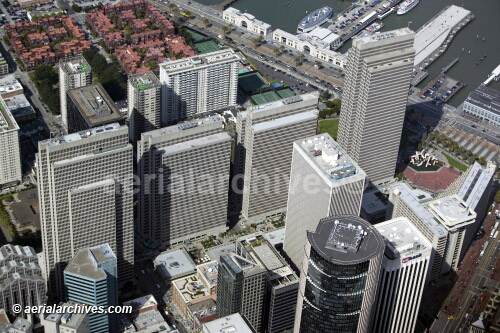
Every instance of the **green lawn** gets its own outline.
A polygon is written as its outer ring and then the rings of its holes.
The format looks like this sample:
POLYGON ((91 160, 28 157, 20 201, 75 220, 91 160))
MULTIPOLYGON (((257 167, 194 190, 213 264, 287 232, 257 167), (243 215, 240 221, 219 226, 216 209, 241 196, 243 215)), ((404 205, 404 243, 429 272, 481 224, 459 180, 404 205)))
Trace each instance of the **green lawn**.
POLYGON ((467 170, 467 166, 466 166, 451 156, 443 152, 443 155, 446 157, 448 162, 451 166, 456 168, 463 172, 464 172, 467 170))
POLYGON ((319 123, 319 133, 329 133, 332 138, 336 140, 337 138, 338 129, 339 123, 339 118, 334 118, 336 119, 330 119, 320 120, 319 123))

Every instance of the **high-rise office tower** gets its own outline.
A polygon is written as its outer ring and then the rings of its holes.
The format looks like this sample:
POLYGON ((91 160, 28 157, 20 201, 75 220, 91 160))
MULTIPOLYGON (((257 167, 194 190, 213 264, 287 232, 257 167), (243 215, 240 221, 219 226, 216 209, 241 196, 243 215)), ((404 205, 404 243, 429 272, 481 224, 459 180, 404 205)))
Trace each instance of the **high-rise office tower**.
MULTIPOLYGON (((118 305, 117 272, 117 259, 111 248, 108 244, 101 244, 101 245, 90 247, 80 249, 65 269, 64 272, 64 282, 66 297, 68 301, 75 302, 92 306, 101 306, 106 307, 118 305)), ((89 316, 90 332, 100 333, 117 332, 117 321, 116 314, 100 313, 91 313, 89 316)))
POLYGON ((229 182, 229 177, 231 146, 231 137, 223 130, 223 122, 218 115, 207 118, 163 128, 142 134, 138 147, 138 169, 142 184, 140 193, 139 210, 140 214, 139 231, 146 237, 160 245, 164 246, 212 232, 219 232, 225 229, 227 218, 227 193, 229 182))
POLYGON ((338 142, 344 149, 360 166, 366 173, 369 180, 374 183, 390 180, 394 175, 403 125, 411 73, 413 68, 413 59, 416 52, 413 48, 414 32, 407 28, 386 32, 366 37, 354 38, 352 47, 349 52, 339 127, 338 142))
POLYGON ((238 112, 235 132, 236 134, 236 140, 233 175, 237 189, 233 199, 236 206, 232 208, 239 214, 241 210, 243 185, 243 176, 245 172, 246 151, 249 147, 245 143, 245 134, 248 128, 260 123, 300 113, 311 110, 316 110, 318 106, 319 93, 316 91, 276 101, 266 104, 266 106, 253 106, 245 111, 238 112))
POLYGON ((423 234, 406 218, 402 217, 374 225, 384 238, 386 245, 379 285, 377 294, 376 313, 372 332, 414 332, 432 251, 432 246, 423 234))
POLYGON ((132 75, 128 77, 128 110, 130 138, 133 143, 141 139, 139 134, 161 128, 161 83, 153 73, 144 73, 146 74, 132 75))
POLYGON ((226 230, 227 218, 227 210, 231 149, 231 138, 227 133, 223 132, 167 146, 156 151, 155 162, 159 169, 164 169, 159 174, 162 180, 154 190, 157 206, 160 210, 158 219, 154 229, 159 230, 161 246, 166 246, 208 234, 217 234, 226 230))
POLYGON ((445 255, 441 272, 443 273, 447 272, 451 269, 456 270, 458 265, 468 249, 469 244, 465 243, 467 236, 471 234, 474 235, 476 231, 475 221, 476 219, 476 213, 468 207, 466 203, 456 195, 438 199, 433 201, 428 204, 428 209, 434 216, 439 223, 444 226, 448 233, 448 238, 445 255))
POLYGON ((1 96, 0 98, 0 185, 14 184, 22 181, 22 172, 20 155, 19 132, 19 126, 6 106, 1 96))
POLYGON ((391 187, 389 194, 389 204, 387 218, 406 217, 428 238, 434 248, 429 275, 429 280, 436 280, 439 275, 446 273, 451 269, 456 270, 469 245, 466 240, 471 240, 477 229, 475 222, 477 215, 457 194, 433 200, 431 196, 425 192, 418 190, 412 190, 407 184, 398 184, 391 187))
POLYGON ((20 314, 13 311, 12 305, 16 304, 20 305, 23 309, 27 306, 37 306, 45 304, 46 300, 46 282, 43 277, 42 268, 39 266, 38 257, 34 249, 28 246, 22 247, 17 245, 7 244, 0 247, 0 281, 2 282, 0 286, 0 307, 13 316, 17 316, 20 314))
MULTIPOLYGON (((272 109, 279 108, 284 104, 294 110, 293 103, 302 101, 299 95, 297 99, 283 100, 279 103, 272 103, 264 105, 258 107, 260 112, 247 112, 245 136, 245 160, 244 181, 241 216, 248 221, 259 220, 271 215, 279 214, 286 210, 289 179, 293 148, 293 141, 316 134, 318 112, 315 106, 307 107, 305 111, 277 118, 272 118, 254 125, 253 116, 261 112, 268 111, 272 114, 272 109)), ((303 107, 302 103, 297 105, 299 109, 303 107)))
POLYGON ((476 162, 444 191, 437 198, 443 198, 455 194, 464 201, 467 206, 476 213, 476 220, 473 226, 467 229, 471 231, 466 233, 464 240, 465 250, 470 245, 477 230, 481 225, 487 211, 489 203, 488 199, 491 191, 492 181, 495 174, 496 166, 494 163, 489 163, 488 167, 483 167, 477 162, 476 162))
POLYGON ((92 69, 83 56, 68 60, 64 60, 59 63, 59 88, 60 100, 61 118, 66 131, 68 131, 67 99, 67 92, 72 89, 86 86, 92 84, 92 69))
POLYGON ((360 217, 346 215, 321 219, 315 232, 308 232, 304 253, 305 257, 301 269, 300 281, 294 329, 294 333, 365 332, 370 333, 375 312, 376 293, 385 246, 383 238, 377 230, 369 223, 360 217))
POLYGON ((444 226, 436 220, 434 216, 424 206, 432 200, 432 196, 428 193, 423 191, 411 189, 406 183, 401 183, 391 187, 389 191, 388 209, 386 216, 386 220, 402 217, 407 217, 430 242, 433 248, 428 271, 427 281, 434 281, 440 276, 447 247, 448 232, 444 226))
POLYGON ((100 83, 98 84, 92 84, 82 87, 72 89, 67 92, 67 127, 68 133, 72 133, 86 130, 90 128, 98 127, 117 122, 124 126, 126 116, 121 113, 103 87, 100 83))
MULTIPOLYGON (((264 292, 264 301, 262 315, 261 330, 270 333, 277 333, 286 331, 292 329, 295 316, 296 304, 299 279, 284 259, 262 234, 255 234, 241 238, 236 241, 236 254, 265 268, 267 273, 265 274, 266 286, 264 292)), ((244 302, 240 311, 248 311, 244 302)), ((220 296, 227 297, 227 293, 220 296)))
POLYGON ((75 133, 40 142, 36 156, 43 246, 45 258, 46 271, 49 279, 49 286, 52 293, 57 290, 59 298, 63 298, 63 286, 62 275, 65 265, 81 248, 108 243, 117 257, 119 277, 122 282, 133 278, 134 252, 133 208, 133 166, 132 147, 128 142, 128 127, 111 124, 103 127, 98 127, 85 132, 75 133))
POLYGON ((245 258, 235 253, 223 253, 220 257, 220 263, 218 276, 217 295, 217 318, 221 318, 235 313, 239 313, 244 316, 257 332, 261 332, 262 315, 264 304, 264 300, 266 277, 266 268, 253 260, 245 258))
POLYGON ((307 231, 315 231, 321 218, 340 215, 359 215, 366 174, 361 169, 327 133, 295 141, 293 145, 293 152, 291 168, 285 231, 284 249, 296 268, 301 268, 307 231))
POLYGON ((159 65, 160 71, 160 81, 163 86, 162 97, 162 122, 169 124, 191 117, 198 113, 208 112, 236 105, 238 76, 238 67, 239 59, 231 48, 177 60, 165 62, 159 65))

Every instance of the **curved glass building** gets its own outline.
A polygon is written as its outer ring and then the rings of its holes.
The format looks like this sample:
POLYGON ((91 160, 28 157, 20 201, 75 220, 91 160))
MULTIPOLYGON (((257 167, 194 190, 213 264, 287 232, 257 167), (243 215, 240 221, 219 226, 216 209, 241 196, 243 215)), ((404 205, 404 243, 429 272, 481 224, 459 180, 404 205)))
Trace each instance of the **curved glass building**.
POLYGON ((306 332, 369 332, 373 317, 376 292, 385 245, 383 238, 380 234, 370 223, 359 217, 353 216, 338 216, 321 220, 315 232, 308 232, 300 278, 300 288, 298 297, 297 310, 294 332, 308 333, 306 332))

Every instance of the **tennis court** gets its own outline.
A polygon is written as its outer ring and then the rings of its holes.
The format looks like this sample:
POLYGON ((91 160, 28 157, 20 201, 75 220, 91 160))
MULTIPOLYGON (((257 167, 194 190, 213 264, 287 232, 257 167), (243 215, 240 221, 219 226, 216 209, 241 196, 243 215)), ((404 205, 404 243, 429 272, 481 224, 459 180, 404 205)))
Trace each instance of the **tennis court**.
POLYGON ((279 95, 281 99, 290 97, 295 96, 294 92, 289 88, 286 88, 278 91, 276 91, 278 95, 279 95))
POLYGON ((240 88, 241 88, 243 92, 248 93, 261 89, 265 88, 268 86, 264 79, 262 77, 258 72, 254 71, 255 72, 246 73, 238 76, 238 84, 240 88))
POLYGON ((207 38, 207 37, 197 32, 187 28, 185 30, 192 36, 194 41, 196 42, 207 38))
POLYGON ((267 92, 255 95, 254 94, 251 98, 254 103, 254 104, 258 105, 267 103, 281 99, 276 92, 272 91, 267 91, 267 92))
POLYGON ((210 53, 211 52, 218 51, 219 49, 218 45, 212 40, 208 40, 210 41, 199 42, 201 43, 195 43, 194 46, 196 49, 196 51, 200 54, 210 53))

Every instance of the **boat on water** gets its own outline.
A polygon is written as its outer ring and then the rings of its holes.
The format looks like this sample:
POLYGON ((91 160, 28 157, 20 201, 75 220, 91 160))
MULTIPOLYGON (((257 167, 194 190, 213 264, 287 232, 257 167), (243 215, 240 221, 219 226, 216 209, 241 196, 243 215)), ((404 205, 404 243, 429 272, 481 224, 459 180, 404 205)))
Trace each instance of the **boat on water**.
POLYGON ((378 22, 380 23, 374 23, 365 28, 365 29, 358 34, 358 37, 365 37, 373 34, 380 30, 383 26, 384 26, 382 22, 378 22))
POLYGON ((420 0, 405 0, 405 1, 401 3, 397 12, 398 15, 403 15, 407 13, 415 7, 417 6, 420 0))
POLYGON ((333 9, 326 6, 316 10, 310 13, 303 18, 299 23, 297 29, 297 33, 302 33, 311 31, 322 24, 327 20, 333 15, 333 9))
POLYGON ((378 17, 379 19, 383 19, 393 12, 394 10, 394 8, 392 7, 390 8, 388 8, 380 12, 379 13, 378 17))

